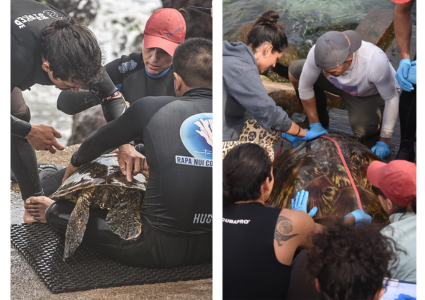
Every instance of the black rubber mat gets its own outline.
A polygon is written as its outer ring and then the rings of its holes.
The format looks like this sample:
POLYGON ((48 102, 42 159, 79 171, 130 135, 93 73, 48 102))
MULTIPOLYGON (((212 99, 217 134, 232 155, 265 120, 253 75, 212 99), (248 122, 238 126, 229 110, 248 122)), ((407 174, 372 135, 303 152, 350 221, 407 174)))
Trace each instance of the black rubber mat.
POLYGON ((64 239, 59 235, 47 224, 35 223, 31 224, 11 225, 11 243, 25 258, 52 293, 61 293, 111 287, 182 281, 203 279, 212 277, 212 263, 168 269, 148 269, 123 265, 104 256, 84 245, 79 246, 73 256, 65 262, 62 258, 64 249, 64 239))

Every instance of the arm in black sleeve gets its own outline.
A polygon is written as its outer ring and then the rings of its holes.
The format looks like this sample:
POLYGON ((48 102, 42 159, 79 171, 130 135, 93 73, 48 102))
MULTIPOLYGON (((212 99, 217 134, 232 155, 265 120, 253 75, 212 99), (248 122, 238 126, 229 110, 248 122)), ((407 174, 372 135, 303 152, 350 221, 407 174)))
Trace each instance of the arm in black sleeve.
POLYGON ((137 101, 130 108, 126 110, 124 114, 118 118, 99 128, 84 141, 72 157, 71 162, 72 165, 77 167, 98 157, 106 150, 119 147, 121 145, 128 143, 138 137, 142 136, 143 131, 145 126, 145 122, 138 122, 140 109, 137 101))
POLYGON ((70 115, 74 115, 96 105, 101 104, 106 121, 109 122, 120 116, 126 110, 126 105, 122 96, 117 90, 118 90, 108 75, 104 67, 102 70, 102 78, 96 86, 97 90, 96 95, 86 90, 82 90, 77 93, 70 91, 64 91, 59 95, 57 103, 57 108, 63 112, 70 115))
POLYGON ((30 123, 27 122, 17 118, 11 115, 11 134, 14 135, 22 137, 26 137, 31 130, 31 126, 30 123))

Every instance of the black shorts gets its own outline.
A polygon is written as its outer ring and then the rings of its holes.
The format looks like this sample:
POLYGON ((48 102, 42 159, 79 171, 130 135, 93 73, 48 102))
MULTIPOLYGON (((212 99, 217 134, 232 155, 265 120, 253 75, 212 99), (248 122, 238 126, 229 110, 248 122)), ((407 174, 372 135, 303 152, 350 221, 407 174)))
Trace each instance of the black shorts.
MULTIPOLYGON (((90 209, 90 215, 83 241, 83 243, 88 245, 99 252, 125 264, 150 268, 169 268, 212 261, 212 234, 183 234, 169 233, 152 228, 145 219, 142 213, 142 231, 139 237, 129 240, 124 240, 110 230, 105 221, 108 211, 100 209, 90 209)), ((67 201, 59 201, 49 206, 46 211, 46 220, 55 230, 61 234, 65 234, 68 221, 75 204, 67 201)))

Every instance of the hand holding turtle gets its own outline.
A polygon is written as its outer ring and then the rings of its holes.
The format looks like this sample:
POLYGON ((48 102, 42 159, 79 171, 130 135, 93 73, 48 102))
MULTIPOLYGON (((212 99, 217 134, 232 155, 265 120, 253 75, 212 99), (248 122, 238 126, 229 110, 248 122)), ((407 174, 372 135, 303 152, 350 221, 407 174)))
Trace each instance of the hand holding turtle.
POLYGON ((78 168, 74 166, 70 163, 69 163, 68 167, 66 169, 64 176, 62 180, 62 183, 69 177, 76 172, 78 168))
POLYGON ((55 153, 57 148, 57 150, 62 150, 65 148, 55 139, 62 137, 61 133, 55 129, 51 126, 43 124, 39 124, 37 125, 31 125, 31 129, 27 136, 25 137, 31 145, 35 150, 47 150, 51 152, 51 153, 55 153))
POLYGON ((307 133, 305 137, 299 138, 300 140, 307 141, 315 138, 321 135, 328 134, 330 133, 320 124, 322 123, 314 123, 310 125, 310 130, 307 130, 306 128, 307 133))
POLYGON ((121 171, 126 177, 128 182, 132 182, 132 176, 142 172, 143 170, 147 170, 148 168, 146 157, 137 151, 134 146, 128 144, 124 144, 119 147, 118 156, 118 161, 121 171))
POLYGON ((409 72, 409 70, 411 67, 411 63, 409 59, 402 59, 399 64, 396 75, 396 79, 399 85, 403 90, 408 91, 412 91, 413 89, 413 85, 407 80, 409 72))
MULTIPOLYGON (((291 199, 291 206, 292 210, 299 210, 303 211, 307 213, 307 207, 309 192, 304 190, 299 191, 301 192, 297 192, 296 199, 291 199)), ((312 217, 315 215, 318 209, 317 207, 313 207, 308 214, 312 217)))
POLYGON ((380 141, 378 141, 375 146, 371 148, 372 152, 373 152, 379 157, 382 159, 383 159, 389 155, 390 153, 389 146, 386 142, 380 141))
POLYGON ((371 223, 372 219, 372 217, 367 214, 362 210, 361 209, 357 209, 357 210, 351 212, 347 214, 344 218, 344 220, 350 215, 352 215, 354 217, 356 226, 361 222, 367 223, 367 224, 371 223))

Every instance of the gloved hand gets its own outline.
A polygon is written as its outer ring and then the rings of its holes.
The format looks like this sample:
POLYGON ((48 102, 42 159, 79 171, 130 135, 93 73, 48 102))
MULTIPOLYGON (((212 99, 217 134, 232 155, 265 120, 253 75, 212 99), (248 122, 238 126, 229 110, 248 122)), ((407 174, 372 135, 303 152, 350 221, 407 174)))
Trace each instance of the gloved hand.
POLYGON ((315 138, 319 136, 324 134, 328 134, 329 132, 325 129, 323 127, 321 124, 322 123, 314 123, 310 125, 310 130, 307 130, 306 128, 307 133, 305 137, 299 138, 300 140, 307 141, 315 138))
POLYGON ((380 141, 378 141, 375 146, 371 148, 372 152, 373 152, 382 159, 383 159, 389 155, 390 153, 389 146, 386 142, 380 141))
POLYGON ((411 63, 409 59, 402 59, 399 64, 399 66, 397 70, 396 77, 398 83, 401 88, 406 91, 412 91, 413 89, 413 85, 407 80, 410 67, 411 67, 411 63))
POLYGON ((416 61, 413 61, 411 64, 407 78, 407 80, 411 83, 416 85, 416 61))
MULTIPOLYGON (((292 210, 300 210, 306 212, 307 212, 307 204, 308 200, 309 192, 304 190, 299 191, 301 192, 297 192, 296 199, 291 199, 291 206, 292 210)), ((315 215, 318 209, 317 207, 313 207, 308 214, 312 217, 315 215)))
POLYGON ((397 299, 394 300, 416 300, 416 298, 415 297, 404 294, 399 294, 397 299))
POLYGON ((344 221, 350 214, 354 216, 356 226, 359 222, 370 223, 371 223, 372 219, 372 217, 367 214, 362 210, 361 209, 357 209, 357 210, 351 212, 347 214, 344 218, 344 221))
POLYGON ((299 137, 284 133, 282 133, 282 138, 283 138, 292 143, 293 143, 298 140, 299 140, 299 137))

